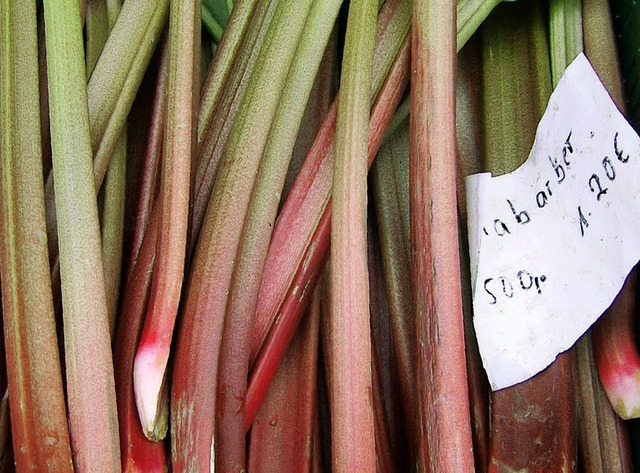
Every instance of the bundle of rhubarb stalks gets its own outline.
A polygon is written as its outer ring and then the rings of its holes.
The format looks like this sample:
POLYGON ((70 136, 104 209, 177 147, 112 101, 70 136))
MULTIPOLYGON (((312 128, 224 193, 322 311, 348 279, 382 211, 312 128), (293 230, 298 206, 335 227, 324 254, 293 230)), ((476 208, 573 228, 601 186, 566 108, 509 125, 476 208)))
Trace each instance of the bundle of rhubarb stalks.
POLYGON ((490 392, 473 330, 464 177, 484 169, 498 175, 516 169, 526 158, 551 92, 574 57, 584 51, 623 114, 640 125, 640 10, 635 0, 431 0, 0 0, 0 277, 4 336, 0 380, 0 471, 303 472, 632 471, 640 430, 631 418, 640 416, 640 366, 634 324, 637 279, 632 272, 615 302, 595 326, 542 373, 513 387, 490 392))

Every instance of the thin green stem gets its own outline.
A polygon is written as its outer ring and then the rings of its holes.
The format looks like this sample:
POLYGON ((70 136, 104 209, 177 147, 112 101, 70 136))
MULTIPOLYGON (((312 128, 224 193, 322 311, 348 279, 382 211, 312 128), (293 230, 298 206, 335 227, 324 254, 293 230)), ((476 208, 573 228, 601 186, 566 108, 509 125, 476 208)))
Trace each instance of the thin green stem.
POLYGON ((222 35, 223 29, 220 25, 215 19, 203 2, 201 9, 201 14, 203 23, 214 40, 218 43, 220 42, 222 35))

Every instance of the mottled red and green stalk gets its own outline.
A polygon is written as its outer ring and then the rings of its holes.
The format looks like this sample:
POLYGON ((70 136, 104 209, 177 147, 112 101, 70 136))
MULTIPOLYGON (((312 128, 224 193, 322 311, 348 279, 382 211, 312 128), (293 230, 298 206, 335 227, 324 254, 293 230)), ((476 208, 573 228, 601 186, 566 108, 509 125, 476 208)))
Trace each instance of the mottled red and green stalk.
MULTIPOLYGON (((211 468, 214 456, 216 468, 243 468, 244 454, 229 444, 229 452, 222 450, 218 454, 219 445, 215 445, 215 456, 211 454, 215 422, 213 412, 217 397, 223 398, 244 395, 230 390, 226 393, 223 386, 216 387, 222 329, 234 264, 255 179, 287 73, 310 7, 310 1, 291 3, 281 0, 277 3, 254 69, 230 132, 197 244, 185 300, 183 324, 179 333, 171 399, 173 464, 176 469, 196 468, 203 471, 211 468), (225 393, 217 396, 217 391, 225 393)), ((216 418, 223 417, 225 403, 219 400, 216 409, 216 418)))
MULTIPOLYGON (((305 294, 311 294, 321 268, 314 266, 323 264, 328 246, 331 210, 330 201, 332 155, 336 108, 335 103, 328 113, 312 147, 288 195, 275 227, 266 262, 256 311, 252 351, 253 366, 247 399, 247 413, 249 417, 258 408, 269 382, 273 375, 309 299, 305 294)), ((388 79, 385 88, 385 98, 381 95, 377 100, 379 108, 371 113, 369 163, 371 164, 393 112, 399 102, 404 86, 405 59, 408 59, 408 48, 397 54, 393 63, 393 71, 389 71, 390 63, 408 32, 411 9, 410 3, 400 0, 384 2, 379 15, 377 41, 374 56, 372 98, 387 73, 388 79)), ((482 1, 470 0, 457 6, 464 10, 466 19, 458 25, 470 35, 490 11, 482 1)), ((462 30, 458 33, 458 47, 462 47, 468 38, 462 30)))
POLYGON ((368 158, 367 157, 371 77, 376 27, 377 0, 356 0, 350 2, 341 75, 341 88, 338 103, 332 197, 334 212, 331 234, 331 315, 330 364, 333 378, 329 394, 329 402, 331 414, 332 470, 338 472, 362 471, 376 472, 376 456, 372 399, 371 362, 371 342, 369 312, 369 292, 367 258, 366 217, 368 158))
MULTIPOLYGON (((541 4, 529 0, 513 5, 500 5, 483 25, 483 62, 485 137, 485 159, 486 169, 496 175, 512 171, 525 161, 533 142, 537 126, 549 99, 552 84, 548 42, 541 4)), ((518 471, 524 468, 534 468, 540 471, 574 471, 576 467, 576 416, 575 409, 572 352, 562 354, 545 370, 523 383, 491 393, 491 430, 489 472, 518 471)))
POLYGON ((179 0, 171 3, 168 49, 168 95, 166 125, 164 138, 159 201, 160 222, 151 292, 146 314, 145 323, 134 364, 134 386, 138 410, 144 433, 153 441, 164 437, 168 428, 168 417, 165 380, 171 342, 180 299, 185 259, 189 205, 190 173, 195 134, 194 109, 198 98, 199 76, 200 18, 200 10, 195 0, 179 0))
POLYGON ((456 186, 455 94, 456 36, 456 5, 448 0, 414 1, 412 28, 412 60, 410 130, 410 203, 411 253, 416 321, 417 375, 421 441, 419 463, 427 471, 472 471, 474 467, 467 381, 459 264, 456 186))
MULTIPOLYGON (((254 326, 253 350, 258 352, 252 367, 247 399, 247 424, 258 409, 303 313, 309 302, 323 265, 327 260, 330 240, 332 207, 330 199, 333 136, 335 129, 336 103, 334 103, 303 166, 304 178, 296 181, 291 198, 286 203, 289 221, 278 220, 282 225, 278 238, 284 240, 286 247, 275 248, 273 235, 267 262, 274 264, 277 258, 283 257, 287 260, 286 269, 268 280, 271 289, 285 290, 281 295, 275 292, 269 294, 270 300, 259 299, 256 316, 261 315, 264 325, 254 326), (290 247, 300 245, 293 235, 308 241, 299 261, 293 258, 290 247), (298 226, 306 219, 315 219, 315 211, 321 215, 315 226, 298 226), (297 213, 299 204, 305 203, 305 211, 311 214, 297 213), (288 272, 293 272, 287 289, 286 282, 281 278, 289 276, 288 272), (264 341, 258 345, 261 333, 264 333, 264 341), (273 309, 270 319, 265 309, 273 309), (290 231, 293 223, 296 232, 290 231), (258 333, 259 328, 266 331, 258 333)), ((369 130, 368 165, 372 163, 386 129, 408 83, 409 69, 409 50, 408 37, 403 44, 389 71, 388 76, 372 109, 369 130)), ((261 290, 267 285, 263 274, 261 290)), ((269 266, 269 270, 275 270, 274 266, 269 266)))
POLYGON ((53 164, 62 289, 67 387, 70 430, 76 468, 83 471, 119 471, 120 457, 113 368, 101 252, 100 233, 92 162, 83 42, 78 0, 51 1, 44 1, 46 29, 49 98, 53 164))
MULTIPOLYGON (((38 71, 38 45, 35 2, 15 2, 3 0, 0 5, 0 269, 9 397, 11 408, 11 435, 14 444, 15 466, 19 471, 46 470, 69 472, 73 470, 56 330, 47 250, 42 167, 38 71)), ((3 455, 9 438, 7 401, 4 395, 1 419, 4 432, 2 450, 3 455)))
POLYGON ((283 186, 296 137, 317 70, 319 66, 341 4, 341 0, 318 0, 309 8, 301 38, 291 62, 261 161, 247 212, 234 268, 224 324, 224 335, 221 346, 218 385, 227 392, 237 393, 234 397, 225 400, 224 414, 220 412, 220 421, 217 427, 218 436, 215 440, 221 451, 230 449, 229 445, 237 445, 238 456, 244 451, 245 431, 245 402, 254 314, 258 296, 260 281, 283 186))

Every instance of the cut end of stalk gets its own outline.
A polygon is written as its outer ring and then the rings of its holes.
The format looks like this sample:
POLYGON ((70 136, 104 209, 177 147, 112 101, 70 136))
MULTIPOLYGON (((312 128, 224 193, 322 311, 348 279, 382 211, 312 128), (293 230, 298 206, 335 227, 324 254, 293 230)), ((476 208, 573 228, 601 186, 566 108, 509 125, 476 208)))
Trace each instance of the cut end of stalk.
POLYGON ((634 370, 634 373, 624 373, 619 376, 612 376, 606 380, 601 376, 606 393, 615 411, 621 418, 626 420, 640 417, 640 370, 634 370))
POLYGON ((137 353, 134 364, 134 387, 137 410, 144 434, 149 440, 156 441, 162 440, 166 435, 168 427, 168 398, 165 385, 166 357, 158 354, 156 350, 140 348, 137 353))

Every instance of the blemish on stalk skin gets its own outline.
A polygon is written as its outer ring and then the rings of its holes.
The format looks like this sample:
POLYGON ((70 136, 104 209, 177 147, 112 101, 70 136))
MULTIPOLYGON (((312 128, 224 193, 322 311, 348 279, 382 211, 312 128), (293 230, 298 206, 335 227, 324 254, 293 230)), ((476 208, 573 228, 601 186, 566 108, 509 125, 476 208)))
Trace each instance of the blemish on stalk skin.
POLYGON ((226 384, 222 384, 221 389, 221 395, 219 405, 219 413, 221 417, 224 417, 226 409, 227 391, 227 386, 226 384))
POLYGON ((527 473, 529 472, 528 468, 524 468, 519 470, 512 468, 509 466, 501 462, 494 458, 491 459, 491 464, 495 465, 496 466, 496 470, 499 471, 506 473, 527 473))
POLYGON ((235 400, 238 401, 238 407, 235 413, 236 417, 241 414, 244 410, 245 398, 245 394, 244 392, 239 394, 234 395, 235 400))
POLYGON ((274 415, 269 422, 269 425, 273 427, 277 426, 278 418, 278 416, 276 415, 274 415))
POLYGON ((525 423, 534 420, 542 423, 546 422, 548 417, 545 413, 543 409, 538 405, 530 405, 527 409, 514 412, 513 416, 516 421, 521 423, 525 423))

